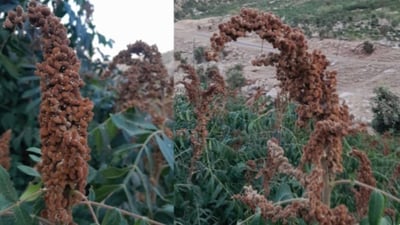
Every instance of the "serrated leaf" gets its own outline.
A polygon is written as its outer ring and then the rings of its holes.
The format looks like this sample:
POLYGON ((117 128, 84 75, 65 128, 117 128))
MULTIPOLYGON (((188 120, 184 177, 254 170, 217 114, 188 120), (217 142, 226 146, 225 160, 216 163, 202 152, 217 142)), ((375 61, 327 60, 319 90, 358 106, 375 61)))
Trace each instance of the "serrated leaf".
POLYGON ((42 185, 42 183, 33 184, 31 181, 28 186, 24 192, 22 194, 19 199, 27 202, 36 200, 40 195, 38 194, 42 185))
POLYGON ((19 225, 26 225, 33 224, 33 220, 30 216, 28 212, 23 208, 23 204, 22 204, 13 208, 13 211, 15 215, 16 220, 15 221, 16 223, 14 224, 19 225))
POLYGON ((41 154, 41 149, 36 147, 30 147, 25 151, 27 151, 39 154, 40 156, 41 154))
POLYGON ((100 171, 100 172, 105 178, 110 179, 116 179, 125 176, 130 170, 130 168, 129 167, 121 168, 111 167, 109 167, 105 169, 100 171))
POLYGON ((103 201, 106 198, 111 194, 121 189, 123 187, 119 184, 115 185, 103 185, 98 188, 95 189, 96 201, 99 202, 103 201))
POLYGON ((103 219, 101 225, 119 224, 121 224, 122 219, 122 215, 121 215, 120 211, 116 210, 117 209, 111 209, 113 210, 108 210, 103 219))
POLYGON ((40 175, 34 168, 27 166, 23 165, 19 165, 17 168, 24 173, 30 176, 36 177, 40 177, 40 175))
POLYGON ((7 200, 13 203, 17 202, 18 200, 18 196, 16 191, 12 183, 6 170, 1 166, 0 167, 0 194, 2 194, 5 198, 7 200))
POLYGON ((161 136, 157 134, 156 136, 155 134, 156 141, 158 145, 160 148, 161 152, 163 155, 168 164, 172 171, 174 168, 174 144, 172 140, 167 137, 164 133, 161 133, 161 136))

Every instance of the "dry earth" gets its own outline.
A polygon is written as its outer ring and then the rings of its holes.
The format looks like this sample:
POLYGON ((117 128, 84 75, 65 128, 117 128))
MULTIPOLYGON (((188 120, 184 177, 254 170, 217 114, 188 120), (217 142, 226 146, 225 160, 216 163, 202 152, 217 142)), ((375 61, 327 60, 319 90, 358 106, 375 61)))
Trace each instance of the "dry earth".
MULTIPOLYGON (((351 113, 355 116, 356 119, 365 122, 371 122, 372 116, 370 98, 374 96, 373 89, 379 86, 384 86, 400 96, 400 78, 399 74, 400 68, 400 49, 376 42, 373 42, 376 50, 370 55, 363 54, 360 50, 361 45, 364 41, 351 41, 327 39, 323 40, 313 38, 308 40, 309 49, 320 49, 327 57, 331 64, 327 70, 336 70, 338 74, 338 90, 340 98, 344 100, 349 105, 351 113)), ((244 67, 244 76, 250 81, 251 85, 247 86, 245 90, 250 91, 260 86, 265 89, 267 93, 273 96, 277 92, 275 87, 278 82, 275 78, 275 69, 272 67, 257 67, 251 66, 250 61, 257 55, 263 52, 275 51, 269 43, 261 41, 257 36, 253 34, 246 38, 239 39, 238 41, 229 43, 226 47, 227 56, 217 64, 223 74, 229 68, 241 63, 244 67)), ((217 31, 218 24, 226 20, 228 17, 214 17, 198 20, 183 20, 175 23, 175 52, 180 51, 184 57, 188 58, 189 62, 193 62, 193 49, 200 46, 209 47, 209 39, 213 33, 217 31)), ((175 81, 182 79, 182 74, 175 73, 175 81)))

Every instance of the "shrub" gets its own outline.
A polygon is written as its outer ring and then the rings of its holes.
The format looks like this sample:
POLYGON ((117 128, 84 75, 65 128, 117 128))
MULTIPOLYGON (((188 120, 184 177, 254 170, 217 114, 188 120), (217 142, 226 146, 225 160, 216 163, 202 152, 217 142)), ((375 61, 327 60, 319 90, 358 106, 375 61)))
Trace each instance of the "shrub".
POLYGON ((372 54, 373 53, 375 49, 374 50, 374 45, 370 42, 369 41, 365 41, 364 43, 363 41, 362 48, 364 53, 370 55, 368 54, 372 54))
POLYGON ((400 132, 400 98, 389 90, 383 87, 379 87, 374 90, 376 96, 372 98, 372 109, 373 115, 372 126, 378 133, 383 133, 387 131, 391 131, 396 133, 400 132))
POLYGON ((238 64, 233 67, 228 69, 227 74, 227 78, 226 80, 228 85, 230 89, 237 89, 242 87, 245 86, 246 82, 246 80, 244 76, 243 75, 243 66, 239 64, 238 64))
POLYGON ((194 56, 194 59, 197 65, 198 64, 202 63, 206 60, 205 59, 204 53, 205 55, 204 47, 200 46, 200 47, 195 48, 193 52, 194 56))

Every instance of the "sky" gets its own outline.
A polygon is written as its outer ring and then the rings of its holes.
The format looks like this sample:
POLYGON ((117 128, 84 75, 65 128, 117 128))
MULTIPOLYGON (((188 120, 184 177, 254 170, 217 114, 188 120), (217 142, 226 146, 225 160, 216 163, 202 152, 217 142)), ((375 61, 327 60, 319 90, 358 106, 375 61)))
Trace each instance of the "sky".
POLYGON ((97 31, 105 36, 114 40, 113 48, 105 47, 101 47, 101 51, 114 57, 120 50, 124 50, 128 44, 141 40, 150 45, 156 44, 161 53, 173 50, 173 28, 174 24, 173 1, 169 0, 114 0, 110 1, 98 0, 89 1, 94 5, 93 22, 97 31))

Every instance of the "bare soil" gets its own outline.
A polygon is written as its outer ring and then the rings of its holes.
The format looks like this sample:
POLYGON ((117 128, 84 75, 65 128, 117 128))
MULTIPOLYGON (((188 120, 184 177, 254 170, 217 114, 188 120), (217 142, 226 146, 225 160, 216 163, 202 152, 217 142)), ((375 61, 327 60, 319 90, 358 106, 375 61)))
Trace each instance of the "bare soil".
MULTIPOLYGON (((318 49, 326 55, 331 64, 327 70, 336 70, 338 75, 338 84, 337 88, 340 98, 348 104, 351 112, 357 121, 370 122, 372 118, 370 99, 374 96, 373 91, 375 87, 384 86, 398 95, 400 95, 400 78, 399 74, 400 68, 400 49, 377 42, 373 42, 375 50, 372 54, 368 55, 363 52, 361 46, 364 41, 353 41, 329 39, 321 40, 317 38, 308 39, 309 50, 318 49)), ((222 73, 237 64, 242 64, 244 67, 244 76, 248 79, 250 84, 244 90, 250 92, 258 87, 264 88, 268 94, 272 95, 276 92, 275 88, 278 83, 275 77, 275 69, 272 67, 252 67, 250 61, 256 56, 261 53, 267 53, 271 51, 275 51, 270 44, 261 40, 255 34, 251 34, 246 38, 240 39, 236 42, 232 42, 227 45, 225 51, 228 54, 217 64, 222 73)), ((214 17, 198 20, 183 20, 175 23, 175 52, 182 52, 182 57, 187 57, 189 63, 193 63, 193 49, 200 46, 209 47, 209 39, 213 33, 218 31, 217 27, 219 23, 226 21, 227 17, 214 17)), ((178 81, 182 78, 181 74, 175 73, 175 80, 178 81)))

